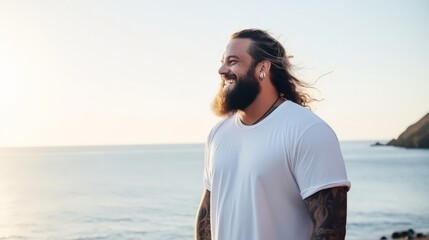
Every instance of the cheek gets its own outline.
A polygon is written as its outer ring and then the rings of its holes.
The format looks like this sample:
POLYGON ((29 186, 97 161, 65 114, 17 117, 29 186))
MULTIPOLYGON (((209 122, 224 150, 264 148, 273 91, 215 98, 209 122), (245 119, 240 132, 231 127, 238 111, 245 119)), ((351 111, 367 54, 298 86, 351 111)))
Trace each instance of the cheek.
POLYGON ((247 73, 248 69, 245 67, 239 64, 237 64, 235 65, 230 67, 230 72, 239 76, 243 76, 247 73))

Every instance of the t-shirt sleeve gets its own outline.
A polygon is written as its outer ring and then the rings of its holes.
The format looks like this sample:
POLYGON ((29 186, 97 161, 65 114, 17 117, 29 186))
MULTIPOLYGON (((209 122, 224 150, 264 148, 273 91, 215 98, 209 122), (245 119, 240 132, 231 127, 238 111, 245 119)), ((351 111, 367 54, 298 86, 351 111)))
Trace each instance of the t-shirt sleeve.
POLYGON ((211 144, 214 132, 215 132, 216 127, 214 127, 210 132, 208 136, 205 144, 204 155, 204 163, 203 180, 203 184, 204 188, 210 191, 211 191, 212 187, 212 175, 211 152, 211 144))
POLYGON ((207 190, 211 191, 211 171, 209 162, 210 160, 210 154, 209 145, 209 141, 207 141, 205 145, 204 164, 203 181, 203 185, 207 190))
POLYGON ((306 130, 298 141, 296 145, 295 153, 293 158, 294 164, 293 170, 294 176, 299 187, 302 200, 321 190, 333 187, 344 186, 350 188, 351 184, 347 177, 345 166, 337 137, 331 128, 325 122, 321 122, 313 125, 306 130))

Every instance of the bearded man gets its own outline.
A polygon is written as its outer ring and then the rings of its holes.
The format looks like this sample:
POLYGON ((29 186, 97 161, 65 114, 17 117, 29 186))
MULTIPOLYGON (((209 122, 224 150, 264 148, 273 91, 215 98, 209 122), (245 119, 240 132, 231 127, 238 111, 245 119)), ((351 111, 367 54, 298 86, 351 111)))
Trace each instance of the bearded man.
POLYGON ((265 31, 254 29, 247 29, 233 34, 224 54, 219 72, 221 79, 221 86, 213 104, 213 109, 216 114, 224 117, 211 131, 206 142, 203 184, 205 188, 197 215, 195 239, 231 240, 275 240, 344 239, 346 230, 347 200, 347 192, 350 187, 337 137, 329 126, 306 107, 311 100, 310 96, 301 90, 307 86, 291 74, 291 66, 283 46, 265 31))

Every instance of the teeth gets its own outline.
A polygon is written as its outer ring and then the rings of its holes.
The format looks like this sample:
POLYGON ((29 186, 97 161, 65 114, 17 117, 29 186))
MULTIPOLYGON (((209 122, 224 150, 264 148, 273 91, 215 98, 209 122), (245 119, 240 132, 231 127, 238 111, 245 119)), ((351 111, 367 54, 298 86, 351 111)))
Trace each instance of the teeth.
POLYGON ((232 84, 236 81, 232 79, 228 80, 225 80, 225 83, 228 84, 232 84))

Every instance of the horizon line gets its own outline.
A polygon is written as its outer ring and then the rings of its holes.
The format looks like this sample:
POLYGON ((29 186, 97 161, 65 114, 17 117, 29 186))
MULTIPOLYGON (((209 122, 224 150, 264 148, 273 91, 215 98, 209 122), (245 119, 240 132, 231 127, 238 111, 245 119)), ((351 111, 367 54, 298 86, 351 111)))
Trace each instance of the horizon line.
MULTIPOLYGON (((205 142, 182 142, 184 143, 177 142, 173 142, 169 143, 168 142, 164 143, 140 143, 120 144, 122 143, 114 144, 80 144, 58 145, 18 145, 0 146, 0 151, 1 149, 24 148, 57 148, 88 147, 113 147, 136 146, 143 146, 166 145, 190 145, 205 144, 205 142)), ((340 144, 342 142, 359 141, 363 142, 364 141, 381 142, 381 143, 385 141, 386 143, 392 139, 381 139, 383 140, 377 139, 346 139, 344 140, 339 140, 340 144)))

